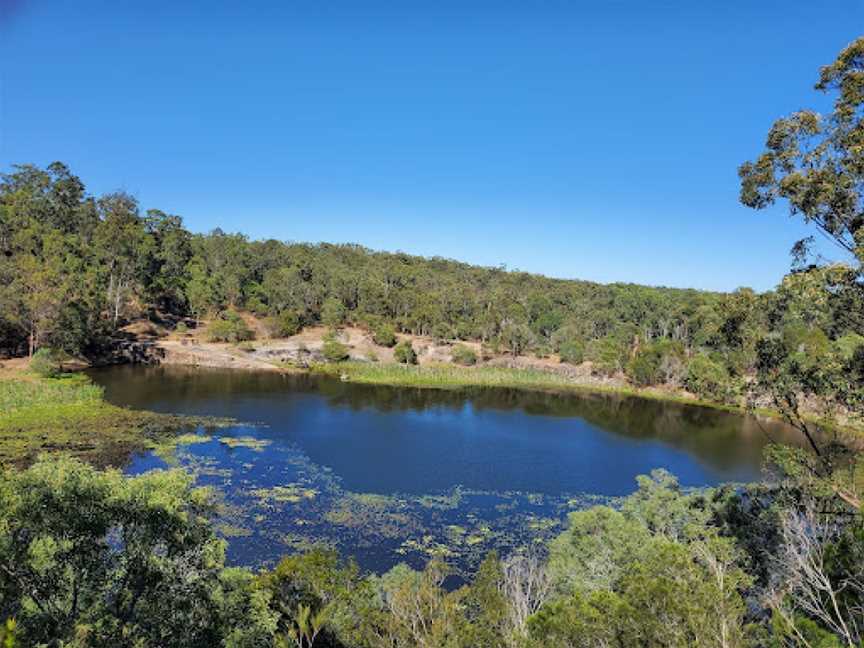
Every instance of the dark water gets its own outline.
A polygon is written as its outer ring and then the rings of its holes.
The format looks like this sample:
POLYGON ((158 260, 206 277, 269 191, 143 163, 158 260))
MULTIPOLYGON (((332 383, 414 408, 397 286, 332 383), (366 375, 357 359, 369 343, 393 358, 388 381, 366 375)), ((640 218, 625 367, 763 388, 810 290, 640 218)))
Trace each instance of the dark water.
MULTIPOLYGON (((226 509, 224 528, 233 561, 253 564, 270 563, 285 551, 324 541, 356 556, 363 566, 381 570, 401 560, 419 564, 436 553, 468 566, 491 547, 503 549, 557 533, 568 511, 633 491, 635 477, 661 467, 675 474, 684 486, 705 486, 757 479, 766 440, 794 441, 793 433, 781 425, 706 408, 625 397, 560 395, 503 390, 441 391, 354 385, 324 378, 234 371, 120 367, 92 373, 112 403, 165 412, 226 416, 248 423, 210 432, 210 439, 180 447, 169 463, 179 463, 224 493, 226 509)), ((133 473, 165 465, 164 454, 138 456, 128 469, 133 473)))

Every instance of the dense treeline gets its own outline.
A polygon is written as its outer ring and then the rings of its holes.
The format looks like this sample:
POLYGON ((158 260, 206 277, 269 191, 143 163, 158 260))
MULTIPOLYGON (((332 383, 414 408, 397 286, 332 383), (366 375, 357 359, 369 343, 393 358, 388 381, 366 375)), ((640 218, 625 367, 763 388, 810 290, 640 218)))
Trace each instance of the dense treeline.
POLYGON ((43 169, 19 165, 0 180, 0 353, 25 355, 43 346, 98 357, 118 328, 136 316, 217 318, 212 332, 236 341, 249 334, 232 330, 234 309, 247 309, 267 318, 276 334, 292 334, 304 325, 322 323, 331 326, 353 323, 370 328, 386 344, 394 343, 393 330, 452 340, 482 340, 492 351, 543 356, 556 353, 566 362, 592 361, 595 373, 612 374, 623 371, 636 385, 667 384, 687 387, 706 398, 724 401, 738 398, 758 362, 757 343, 770 334, 782 337, 790 351, 805 347, 809 356, 841 357, 858 347, 862 325, 859 304, 849 304, 850 294, 829 295, 823 287, 846 280, 846 267, 818 268, 789 276, 773 293, 757 294, 746 288, 729 294, 618 284, 604 285, 473 266, 444 259, 374 252, 352 245, 315 245, 249 240, 241 234, 191 234, 178 217, 155 209, 142 213, 135 198, 123 193, 89 197, 82 182, 60 162, 43 169), (814 303, 813 291, 824 297, 814 303))

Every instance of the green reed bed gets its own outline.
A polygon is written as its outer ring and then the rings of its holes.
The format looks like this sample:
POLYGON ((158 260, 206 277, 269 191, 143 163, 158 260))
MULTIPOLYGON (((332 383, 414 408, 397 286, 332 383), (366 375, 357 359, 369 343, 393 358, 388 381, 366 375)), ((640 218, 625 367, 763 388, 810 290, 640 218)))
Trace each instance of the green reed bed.
MULTIPOLYGON (((352 383, 405 387, 451 389, 478 387, 522 389, 544 391, 593 393, 629 396, 708 407, 728 411, 744 411, 741 407, 702 400, 666 391, 575 381, 563 375, 548 371, 487 366, 471 367, 443 364, 422 366, 394 364, 350 362, 319 364, 311 367, 311 372, 335 376, 352 383)), ((759 415, 776 416, 773 412, 759 410, 759 415)))
POLYGON ((453 365, 411 366, 407 365, 346 362, 336 364, 320 365, 313 368, 315 372, 339 376, 346 380, 357 383, 447 389, 466 387, 499 387, 541 389, 571 389, 580 387, 564 376, 536 370, 493 367, 460 367, 453 365))
POLYGON ((43 406, 54 407, 71 404, 96 403, 102 401, 103 388, 93 384, 82 375, 71 375, 48 380, 27 376, 15 379, 11 378, 0 380, 0 414, 7 415, 18 410, 38 408, 43 406))
POLYGON ((158 444, 190 426, 207 424, 208 421, 127 409, 114 406, 103 399, 103 390, 82 374, 66 375, 56 378, 40 378, 25 371, 0 376, 0 465, 26 465, 40 453, 61 451, 78 456, 99 465, 120 465, 127 460, 131 452, 158 444))

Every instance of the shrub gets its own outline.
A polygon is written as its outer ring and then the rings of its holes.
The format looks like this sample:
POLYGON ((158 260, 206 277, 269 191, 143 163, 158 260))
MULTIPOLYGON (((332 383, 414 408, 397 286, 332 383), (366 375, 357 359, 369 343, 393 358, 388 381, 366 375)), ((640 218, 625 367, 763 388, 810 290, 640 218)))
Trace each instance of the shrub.
POLYGON ((442 344, 453 337, 453 331, 451 327, 445 323, 439 322, 434 325, 432 329, 431 334, 436 344, 442 344))
POLYGON ((269 307, 257 296, 252 296, 245 301, 245 308, 259 316, 265 316, 269 311, 269 307))
POLYGON ((581 341, 575 340, 569 340, 561 343, 559 350, 560 361, 576 365, 580 364, 584 361, 585 353, 585 346, 581 341))
POLYGON ((302 321, 300 316, 295 310, 287 309, 277 315, 267 320, 267 327, 272 337, 289 337, 298 334, 302 329, 302 321))
POLYGON ((514 356, 521 355, 526 349, 530 347, 534 340, 534 335, 530 328, 525 324, 512 322, 507 322, 502 327, 499 337, 500 343, 514 356))
POLYGON ((626 359, 627 353, 627 345, 617 337, 611 336, 590 341, 586 347, 585 353, 585 357, 593 363, 593 372, 603 375, 611 376, 620 371, 626 359))
POLYGON ((405 364, 417 364, 417 356, 410 341, 405 340, 395 346, 394 351, 394 356, 397 362, 405 364))
MULTIPOLYGON (((156 471, 130 478, 117 471, 102 471, 70 458, 43 457, 26 470, 5 473, 0 480, 3 505, 0 509, 0 564, 16 568, 14 580, 3 577, 3 617, 15 618, 18 646, 200 646, 223 645, 221 627, 229 628, 235 646, 267 646, 266 601, 254 602, 252 575, 239 570, 224 570, 224 544, 214 533, 208 514, 214 506, 207 491, 194 488, 193 478, 182 471, 156 471)), ((10 624, 6 624, 3 646, 8 645, 10 624)))
POLYGON ((465 340, 469 340, 476 337, 476 330, 472 323, 461 319, 455 326, 455 334, 458 339, 465 340))
POLYGON ((188 328, 185 322, 181 321, 180 320, 175 327, 175 331, 179 334, 185 334, 188 332, 188 328))
POLYGON ((534 347, 533 352, 534 356, 539 359, 549 358, 553 351, 549 345, 541 344, 534 347))
POLYGON ((254 352, 256 348, 253 342, 249 341, 243 341, 237 345, 239 349, 245 352, 249 353, 254 352))
POLYGON ((324 301, 321 312, 321 321, 325 326, 332 327, 337 327, 342 325, 344 321, 346 313, 345 307, 339 299, 330 297, 324 301))
POLYGON ((641 349, 637 353, 626 366, 626 373, 633 383, 639 386, 646 386, 653 385, 659 382, 659 369, 661 357, 650 349, 641 349))
POLYGON ((847 361, 852 360, 859 348, 864 346, 864 337, 856 333, 849 333, 835 340, 834 346, 835 350, 840 356, 842 360, 847 361))
POLYGON ((782 341, 789 355, 793 357, 802 367, 814 368, 819 366, 831 350, 831 344, 828 338, 821 329, 807 326, 803 323, 799 322, 785 327, 782 332, 782 341))
POLYGON ((481 360, 487 361, 491 359, 497 355, 500 351, 500 347, 496 339, 486 343, 481 344, 481 360))
POLYGON ((375 344, 386 347, 393 347, 397 342, 395 331, 392 325, 384 323, 377 326, 373 332, 372 338, 375 344))
POLYGON ((626 372, 629 378, 637 385, 646 386, 664 383, 676 384, 680 379, 683 368, 684 351, 680 344, 669 340, 658 340, 660 341, 642 345, 627 365, 626 372))
POLYGON ((465 366, 470 366, 476 364, 477 360, 477 356, 473 349, 465 345, 458 344, 453 347, 451 354, 452 362, 465 366))
POLYGON ((349 355, 348 348, 343 344, 337 341, 334 337, 325 340, 322 349, 322 353, 326 360, 330 362, 340 362, 348 359, 349 355))
POLYGON ((722 364, 713 360, 705 354, 700 354, 693 357, 688 364, 685 384, 690 391, 703 398, 723 402, 731 399, 734 393, 729 373, 722 364))
POLYGON ((58 376, 61 372, 61 364, 55 351, 47 347, 43 347, 36 351, 30 361, 30 369, 41 377, 48 378, 52 378, 58 376))
POLYGON ((228 311, 219 318, 210 323, 207 330, 207 339, 212 342, 226 342, 235 343, 253 339, 253 333, 248 328, 243 320, 236 312, 228 311))

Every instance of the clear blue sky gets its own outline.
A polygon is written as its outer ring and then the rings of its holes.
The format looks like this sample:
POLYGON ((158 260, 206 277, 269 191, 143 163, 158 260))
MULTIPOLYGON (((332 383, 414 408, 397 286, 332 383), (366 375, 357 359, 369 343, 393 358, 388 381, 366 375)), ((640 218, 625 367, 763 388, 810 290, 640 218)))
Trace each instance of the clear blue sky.
POLYGON ((254 238, 361 243, 372 248, 442 256, 565 277, 720 289, 773 287, 789 266, 789 247, 807 232, 780 209, 758 214, 737 205, 737 164, 757 154, 772 120, 795 109, 826 104, 812 89, 820 66, 827 63, 864 28, 864 3, 779 0, 675 1, 404 1, 158 2, 0 0, 0 168, 21 162, 66 161, 95 194, 122 188, 138 196, 142 205, 180 214, 191 229, 242 231, 254 238))

